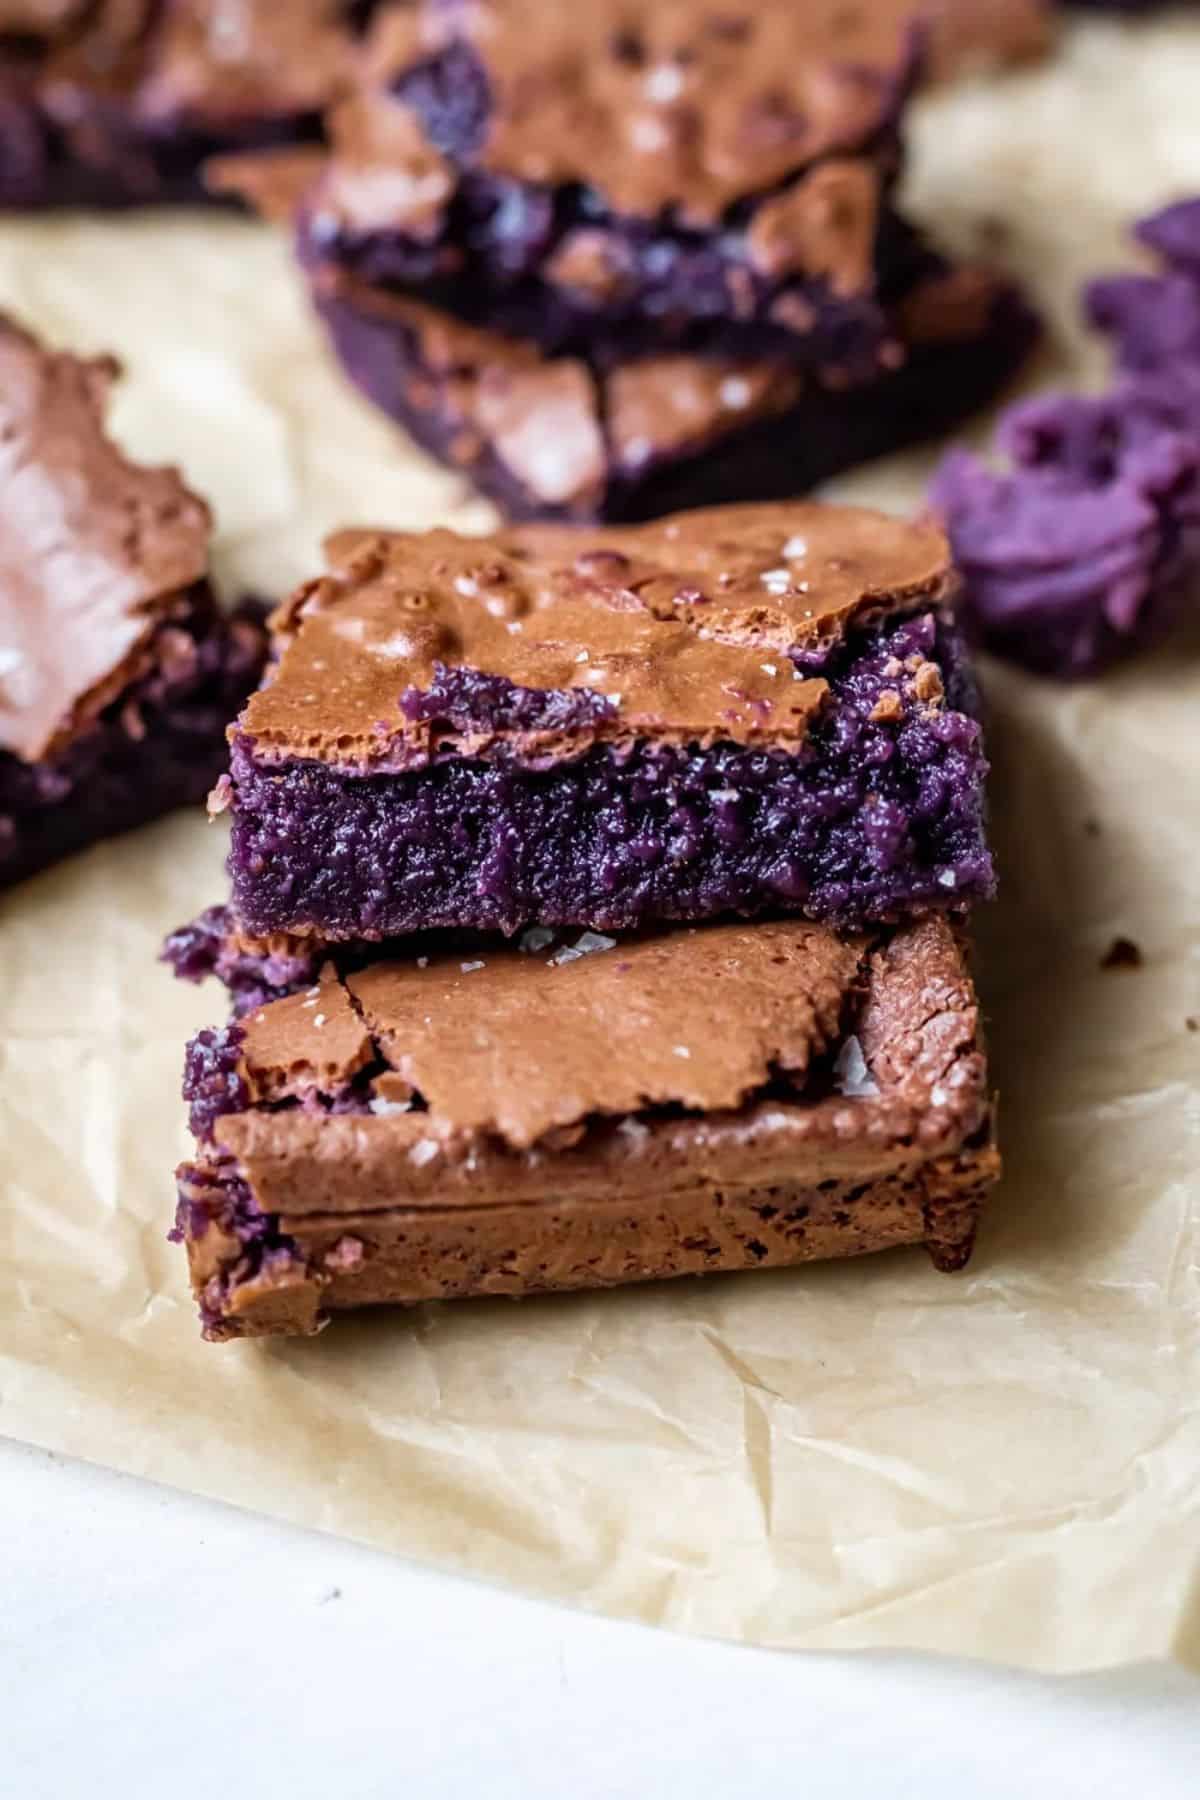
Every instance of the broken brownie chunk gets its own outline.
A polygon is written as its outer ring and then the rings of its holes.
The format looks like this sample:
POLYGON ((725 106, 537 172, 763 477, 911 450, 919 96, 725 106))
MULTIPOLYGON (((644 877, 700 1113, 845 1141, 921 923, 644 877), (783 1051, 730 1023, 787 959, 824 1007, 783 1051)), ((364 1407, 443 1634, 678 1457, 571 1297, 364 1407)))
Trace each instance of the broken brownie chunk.
POLYGON ((224 728, 260 677, 266 636, 255 617, 221 615, 206 578, 210 513, 173 470, 137 467, 105 434, 104 415, 116 363, 48 351, 12 322, 0 319, 0 816, 0 887, 17 881, 78 848, 203 798, 222 767, 224 728))
POLYGON ((192 1042, 185 1076, 198 1152, 180 1169, 177 1224, 208 1339, 315 1331, 333 1311, 364 1305, 607 1286, 671 1276, 778 1266, 923 1242, 940 1269, 959 1269, 970 1254, 982 1200, 997 1174, 977 1001, 953 930, 932 920, 866 938, 800 923, 718 926, 617 943, 601 938, 586 954, 489 948, 475 955, 380 961, 343 977, 331 962, 314 985, 192 1042))
POLYGON ((861 510, 800 505, 713 509, 634 528, 531 527, 473 540, 450 534, 343 533, 330 545, 331 569, 275 615, 280 664, 231 732, 232 766, 213 803, 232 812, 230 864, 235 912, 248 933, 371 940, 438 926, 513 931, 528 923, 630 928, 647 922, 783 909, 850 923, 966 906, 992 889, 992 867, 984 833, 984 759, 971 679, 949 609, 957 584, 940 531, 861 510))
POLYGON ((349 77, 355 21, 365 10, 350 0, 104 0, 11 0, 0 6, 0 207, 37 208, 55 205, 111 206, 204 200, 201 164, 214 153, 319 139, 323 109, 349 77))

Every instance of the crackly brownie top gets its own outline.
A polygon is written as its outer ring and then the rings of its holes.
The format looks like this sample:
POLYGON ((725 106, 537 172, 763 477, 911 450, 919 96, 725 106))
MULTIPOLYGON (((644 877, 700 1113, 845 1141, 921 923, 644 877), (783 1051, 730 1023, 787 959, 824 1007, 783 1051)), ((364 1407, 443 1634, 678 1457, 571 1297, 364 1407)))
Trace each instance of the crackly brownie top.
POLYGON ((317 112, 350 77, 353 39, 349 26, 350 0, 190 0, 190 4, 169 6, 158 28, 147 78, 140 94, 141 109, 150 116, 181 111, 200 114, 208 121, 239 118, 249 112, 294 113, 317 112))
POLYGON ((690 223, 712 222, 734 202, 790 179, 818 158, 866 149, 894 122, 910 74, 911 0, 848 6, 842 0, 712 5, 709 0, 610 0, 594 5, 564 5, 561 0, 420 0, 415 6, 384 10, 370 36, 365 88, 372 101, 334 124, 334 139, 345 162, 389 163, 400 181, 432 194, 449 167, 476 167, 526 184, 586 184, 618 212, 645 217, 672 206, 690 223))
POLYGON ((0 317, 0 748, 34 762, 65 740, 123 687, 136 669, 140 651, 185 590, 205 574, 211 520, 207 508, 172 469, 139 467, 128 460, 105 432, 104 415, 118 365, 110 358, 84 359, 47 350, 15 324, 0 317))
POLYGON ((180 120, 216 130, 251 117, 316 113, 350 80, 354 47, 351 0, 190 0, 186 5, 147 0, 0 0, 0 37, 21 44, 27 61, 35 47, 41 54, 37 83, 50 113, 73 125, 86 99, 118 101, 148 122, 180 120))
POLYGON ((330 972, 310 992, 273 1003, 244 1020, 243 1059, 255 1094, 269 1096, 349 1077, 375 1053, 428 1108, 424 1133, 496 1135, 520 1149, 593 1115, 619 1116, 648 1106, 680 1105, 699 1112, 733 1108, 779 1070, 798 1079, 835 1036, 846 990, 858 971, 863 944, 814 926, 789 923, 684 931, 622 945, 592 935, 596 949, 580 954, 494 949, 414 961, 377 963, 341 982, 330 972))
POLYGON ((318 986, 245 1017, 240 1045, 241 1108, 215 1121, 216 1154, 232 1155, 267 1210, 301 1214, 387 1204, 479 1204, 555 1191, 644 1192, 648 1182, 721 1179, 712 1172, 764 1156, 816 1180, 826 1165, 877 1173, 881 1161, 956 1151, 986 1120, 986 1075, 976 998, 957 937, 944 920, 929 920, 871 941, 796 922, 708 927, 621 942, 584 933, 576 946, 491 950, 378 963, 342 979, 329 968, 318 986), (353 1081, 359 1104, 338 1106, 353 1081))
POLYGON ((524 755, 574 754, 591 744, 650 736, 660 741, 794 746, 803 740, 828 691, 824 679, 803 676, 789 652, 835 643, 852 624, 945 601, 955 585, 940 530, 863 510, 807 503, 716 508, 629 528, 528 527, 471 539, 443 530, 422 534, 342 532, 327 546, 332 572, 304 588, 274 616, 283 659, 272 683, 251 699, 237 729, 259 757, 310 756, 359 768, 415 766, 440 747, 478 753, 502 739, 524 755))

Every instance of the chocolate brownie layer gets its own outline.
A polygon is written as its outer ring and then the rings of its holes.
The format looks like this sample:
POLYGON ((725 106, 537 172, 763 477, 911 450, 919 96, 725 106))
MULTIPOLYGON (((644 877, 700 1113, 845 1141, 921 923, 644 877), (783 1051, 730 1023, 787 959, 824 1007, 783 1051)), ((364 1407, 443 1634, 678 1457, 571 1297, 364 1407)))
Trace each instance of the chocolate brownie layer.
POLYGON ((1011 380, 1037 338, 1037 324, 1015 291, 977 270, 938 267, 921 276, 892 311, 900 367, 867 385, 832 391, 796 368, 706 352, 661 354, 599 367, 583 357, 544 357, 534 345, 476 329, 418 302, 349 279, 328 268, 312 271, 314 299, 349 378, 436 458, 459 468, 511 518, 647 519, 688 506, 791 497, 859 462, 945 431, 990 400, 1011 380))
POLYGON ((104 413, 117 366, 110 358, 86 360, 46 350, 11 321, 0 320, 0 885, 16 880, 83 844, 201 797, 221 763, 223 727, 254 685, 261 670, 266 634, 251 618, 222 619, 206 580, 209 511, 172 470, 136 467, 105 434, 104 413))
POLYGON ((311 991, 274 1003, 192 1044, 186 1081, 200 1148, 180 1171, 177 1234, 184 1242, 208 1338, 315 1331, 331 1311, 358 1305, 604 1286, 668 1276, 776 1266, 923 1242, 940 1268, 960 1268, 970 1253, 981 1201, 996 1175, 977 1002, 953 932, 934 920, 870 941, 799 924, 711 927, 617 945, 601 938, 570 954, 490 950, 477 956, 376 963, 342 979, 331 965, 311 991))
POLYGON ((319 137, 323 109, 349 78, 355 21, 366 10, 348 0, 136 0, 10 0, 0 6, 0 205, 30 208, 64 204, 119 205, 206 198, 199 172, 204 160, 218 151, 268 146, 319 137))
POLYGON ((780 908, 851 922, 964 905, 991 890, 992 872, 983 829, 984 760, 969 674, 946 609, 956 585, 941 533, 866 511, 802 505, 718 509, 631 528, 528 527, 489 538, 345 532, 330 545, 331 569, 275 615, 280 665, 231 733, 232 767, 213 804, 232 809, 231 871, 236 909, 249 932, 374 939, 441 925, 512 931, 527 922, 631 927, 656 918, 699 918, 780 908))

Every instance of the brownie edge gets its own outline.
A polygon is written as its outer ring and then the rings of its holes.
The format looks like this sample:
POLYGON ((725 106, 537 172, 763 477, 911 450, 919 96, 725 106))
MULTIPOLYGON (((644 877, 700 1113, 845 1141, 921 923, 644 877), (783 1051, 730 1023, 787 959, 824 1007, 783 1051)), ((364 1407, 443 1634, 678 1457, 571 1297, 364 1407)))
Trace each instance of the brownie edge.
POLYGON ((363 1305, 603 1287, 680 1275, 747 1270, 924 1243, 938 1269, 959 1269, 969 1257, 984 1196, 998 1175, 977 1004, 959 937, 943 920, 867 939, 800 924, 717 927, 618 944, 605 939, 572 953, 510 950, 377 964, 343 978, 330 965, 314 988, 262 1007, 222 1033, 203 1033, 188 1061, 198 1155, 180 1169, 177 1226, 209 1339, 312 1332, 333 1312, 363 1305), (543 1023, 535 1043, 523 1025, 532 1006, 543 1023), (606 1021, 622 1036, 618 1054, 606 1047, 606 1021))

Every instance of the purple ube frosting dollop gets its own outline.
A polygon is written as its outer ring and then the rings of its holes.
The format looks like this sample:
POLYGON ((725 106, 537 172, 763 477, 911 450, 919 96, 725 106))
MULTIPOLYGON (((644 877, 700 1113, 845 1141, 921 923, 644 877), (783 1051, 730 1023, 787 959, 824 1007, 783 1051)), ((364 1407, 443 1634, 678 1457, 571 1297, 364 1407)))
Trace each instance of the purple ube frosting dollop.
POLYGON ((931 505, 944 518, 966 586, 966 616, 976 635, 993 650, 1040 672, 1067 678, 1091 675, 1162 636, 1194 599, 1200 568, 1200 201, 1189 200, 1141 222, 1135 235, 1167 263, 1165 274, 1111 276, 1091 283, 1085 293, 1085 315, 1114 343, 1116 371, 1108 392, 1093 396, 1052 393, 1014 407, 1003 419, 996 440, 1002 467, 960 450, 947 456, 930 490, 931 505))
MULTIPOLYGON (((310 761, 259 762, 248 742, 236 745, 233 761, 234 813, 230 860, 235 910, 244 928, 257 935, 296 929, 335 939, 378 939, 440 926, 513 931, 530 922, 628 929, 656 920, 758 914, 783 906, 825 920, 854 923, 967 904, 990 893, 994 879, 984 826, 985 759, 960 640, 953 630, 926 613, 840 646, 825 662, 831 702, 799 753, 751 749, 729 742, 702 748, 641 742, 628 749, 604 745, 538 769, 509 756, 449 756, 417 771, 367 775, 310 761), (903 665, 936 656, 947 694, 945 707, 918 699, 903 665)), ((438 716, 488 723, 552 706, 553 699, 446 673, 430 692, 438 716)), ((427 703, 410 692, 403 700, 409 710, 427 703)))

